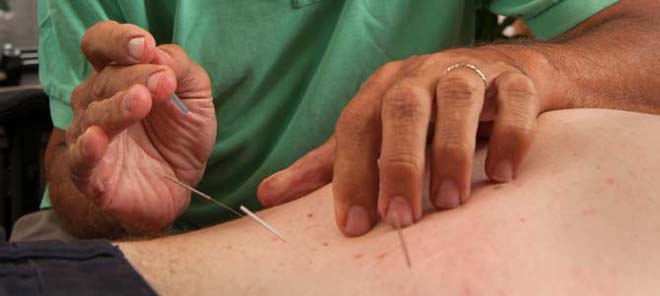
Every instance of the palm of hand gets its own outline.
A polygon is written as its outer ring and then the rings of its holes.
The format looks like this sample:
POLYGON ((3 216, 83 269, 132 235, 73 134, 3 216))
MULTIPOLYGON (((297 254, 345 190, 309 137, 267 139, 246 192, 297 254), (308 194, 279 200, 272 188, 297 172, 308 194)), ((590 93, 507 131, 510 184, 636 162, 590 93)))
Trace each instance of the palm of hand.
POLYGON ((105 155, 92 174, 91 185, 99 189, 97 204, 106 212, 117 219, 130 232, 142 232, 156 229, 161 230, 169 226, 186 208, 190 200, 190 194, 184 189, 164 179, 163 175, 174 176, 189 184, 195 184, 203 174, 207 159, 215 141, 216 123, 212 97, 185 101, 191 112, 183 115, 166 101, 156 105, 145 119, 120 133, 109 142, 105 155))

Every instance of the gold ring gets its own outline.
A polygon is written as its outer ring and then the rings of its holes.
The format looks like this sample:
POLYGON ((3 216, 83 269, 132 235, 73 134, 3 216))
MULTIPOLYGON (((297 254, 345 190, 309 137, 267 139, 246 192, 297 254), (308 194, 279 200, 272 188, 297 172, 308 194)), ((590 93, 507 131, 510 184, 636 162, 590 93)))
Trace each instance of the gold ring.
POLYGON ((459 63, 449 67, 445 70, 445 74, 447 74, 459 68, 467 68, 472 70, 477 74, 478 74, 483 82, 486 89, 488 85, 487 80, 487 79, 484 73, 476 66, 472 64, 466 63, 459 63))

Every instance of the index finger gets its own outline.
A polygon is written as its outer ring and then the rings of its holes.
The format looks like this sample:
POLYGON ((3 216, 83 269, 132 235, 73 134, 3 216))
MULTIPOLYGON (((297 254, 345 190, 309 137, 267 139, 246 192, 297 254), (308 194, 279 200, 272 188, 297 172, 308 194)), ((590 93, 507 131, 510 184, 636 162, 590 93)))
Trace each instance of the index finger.
POLYGON ((335 204, 335 213, 337 224, 346 236, 360 236, 369 231, 377 220, 376 210, 378 193, 378 158, 381 135, 380 120, 381 98, 385 90, 394 78, 400 67, 398 63, 388 63, 375 72, 363 85, 341 114, 335 130, 335 160, 333 176, 333 189, 335 204))
POLYGON ((378 201, 378 209, 384 220, 392 225, 409 226, 421 218, 423 208, 421 204, 427 136, 432 107, 432 94, 426 87, 415 80, 410 78, 402 80, 390 89, 384 98, 381 117, 382 123, 382 142, 380 160, 380 191, 378 201))
POLYGON ((137 26, 130 24, 120 24, 114 21, 105 21, 96 24, 88 29, 84 36, 81 44, 81 48, 83 53, 96 71, 99 71, 109 64, 129 65, 141 63, 148 63, 153 59, 155 52, 156 42, 152 35, 147 31, 137 26))

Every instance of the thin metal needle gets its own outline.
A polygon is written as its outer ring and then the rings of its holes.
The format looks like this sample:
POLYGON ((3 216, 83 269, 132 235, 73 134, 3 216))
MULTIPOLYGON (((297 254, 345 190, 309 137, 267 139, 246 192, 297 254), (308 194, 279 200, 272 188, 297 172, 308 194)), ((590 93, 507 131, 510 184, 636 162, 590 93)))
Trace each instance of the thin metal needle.
POLYGON ((242 211, 254 220, 276 236, 284 242, 286 242, 286 241, 282 235, 270 225, 261 219, 255 214, 245 207, 246 206, 240 205, 240 210, 242 211))
POLYGON ((168 176, 163 176, 164 178, 181 186, 197 194, 207 200, 214 203, 219 206, 228 210, 235 214, 239 217, 244 217, 239 212, 224 204, 214 199, 210 196, 176 179, 168 176))
MULTIPOLYGON (((230 211, 240 217, 244 216, 230 207, 214 199, 210 196, 174 178, 167 176, 163 176, 164 178, 177 184, 181 186, 218 205, 230 211)), ((257 223, 273 234, 284 242, 286 241, 279 231, 275 229, 270 225, 261 219, 254 213, 245 207, 246 206, 241 205, 240 210, 244 212, 250 218, 257 223)))
POLYGON ((411 269, 411 262, 406 242, 405 242, 402 230, 400 225, 399 218, 398 214, 394 214, 396 215, 395 227, 398 235, 399 241, 403 251, 408 268, 411 269))
POLYGON ((174 93, 170 99, 181 112, 184 113, 184 114, 189 112, 189 110, 183 101, 175 94, 174 93))

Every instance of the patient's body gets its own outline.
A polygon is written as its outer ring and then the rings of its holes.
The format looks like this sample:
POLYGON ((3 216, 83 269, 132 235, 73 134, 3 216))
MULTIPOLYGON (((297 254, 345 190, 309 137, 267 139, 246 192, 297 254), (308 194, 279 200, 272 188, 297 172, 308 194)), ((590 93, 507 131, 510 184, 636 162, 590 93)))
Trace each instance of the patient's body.
POLYGON ((487 182, 482 172, 485 151, 480 150, 475 165, 475 189, 469 203, 455 210, 427 213, 420 222, 404 230, 413 268, 407 269, 395 230, 382 224, 364 237, 345 238, 335 227, 331 190, 329 186, 296 201, 258 214, 281 231, 288 241, 283 243, 249 220, 244 219, 186 234, 150 241, 119 244, 127 257, 158 292, 169 294, 278 294, 299 295, 322 294, 426 295, 489 294, 651 294, 660 290, 660 182, 655 182, 660 176, 660 117, 601 110, 575 110, 549 113, 542 116, 534 149, 515 182, 500 185, 487 182))

